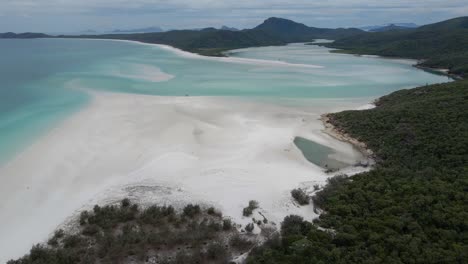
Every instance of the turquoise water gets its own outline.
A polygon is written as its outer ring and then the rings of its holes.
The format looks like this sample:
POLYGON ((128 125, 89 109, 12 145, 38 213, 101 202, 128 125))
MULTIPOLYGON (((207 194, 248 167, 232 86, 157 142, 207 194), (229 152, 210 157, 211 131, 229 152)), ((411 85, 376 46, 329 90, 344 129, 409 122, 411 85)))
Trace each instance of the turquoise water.
POLYGON ((305 158, 310 162, 315 164, 323 168, 334 170, 341 169, 354 164, 348 164, 340 161, 331 157, 332 154, 336 153, 336 150, 301 137, 297 137, 294 139, 294 143, 302 153, 305 158))
POLYGON ((135 93, 174 96, 236 96, 261 99, 268 98, 332 98, 377 97, 402 88, 447 81, 446 77, 435 75, 413 68, 408 62, 329 53, 327 49, 314 46, 296 45, 247 49, 235 51, 232 56, 243 58, 253 58, 294 63, 319 65, 324 68, 277 66, 261 63, 247 64, 222 62, 215 59, 187 58, 158 47, 125 42, 84 40, 46 39, 34 40, 0 40, 0 164, 6 161, 33 142, 35 138, 48 131, 61 120, 85 106, 89 99, 86 89, 101 90, 126 93, 135 93), (159 77, 163 78, 173 76, 165 81, 159 81, 159 77))

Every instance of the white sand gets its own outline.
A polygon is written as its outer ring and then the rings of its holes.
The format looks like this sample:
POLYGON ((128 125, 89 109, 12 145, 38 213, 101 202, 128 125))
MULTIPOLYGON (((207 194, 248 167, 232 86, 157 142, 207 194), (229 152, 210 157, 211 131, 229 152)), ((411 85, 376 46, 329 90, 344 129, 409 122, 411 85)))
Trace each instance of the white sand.
MULTIPOLYGON (((245 58, 231 57, 222 57, 206 56, 194 53, 189 52, 167 45, 146 43, 137 41, 127 40, 110 40, 104 39, 102 40, 98 39, 94 39, 98 41, 113 41, 124 42, 141 45, 157 47, 164 50, 169 51, 179 56, 186 58, 225 62, 228 63, 233 63, 253 65, 263 66, 282 67, 305 68, 314 68, 312 69, 324 68, 324 66, 319 65, 307 64, 291 63, 283 61, 279 61, 258 59, 245 58)), ((93 41, 93 39, 84 39, 82 40, 88 40, 93 41)))
POLYGON ((170 74, 164 72, 159 68, 151 65, 143 64, 132 64, 129 68, 128 64, 124 69, 118 67, 111 72, 110 75, 122 78, 125 78, 137 80, 141 80, 151 82, 163 82, 168 81, 174 78, 174 76, 170 74))
POLYGON ((117 200, 128 195, 143 202, 182 204, 189 202, 200 202, 214 205, 239 223, 247 223, 251 219, 242 217, 242 209, 252 199, 258 200, 262 211, 268 219, 279 223, 287 214, 300 214, 309 219, 315 217, 312 206, 297 208, 290 198, 290 190, 299 186, 310 186, 324 183, 327 177, 321 169, 306 161, 293 143, 294 137, 299 135, 333 147, 348 155, 357 154, 350 146, 335 140, 320 131, 324 128, 318 118, 321 113, 358 107, 363 101, 355 102, 316 100, 306 101, 305 107, 279 106, 274 104, 250 102, 232 98, 188 97, 162 97, 126 94, 94 93, 94 99, 89 106, 64 122, 0 170, 2 181, 0 189, 0 262, 25 254, 33 243, 44 241, 57 226, 79 209, 93 204, 117 200))

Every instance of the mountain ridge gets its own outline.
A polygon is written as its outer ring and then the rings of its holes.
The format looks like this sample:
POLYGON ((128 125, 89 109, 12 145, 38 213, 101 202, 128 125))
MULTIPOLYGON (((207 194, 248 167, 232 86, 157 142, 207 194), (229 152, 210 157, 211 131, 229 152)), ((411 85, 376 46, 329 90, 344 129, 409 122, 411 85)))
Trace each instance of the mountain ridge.
POLYGON ((321 44, 330 48, 340 49, 342 53, 365 54, 369 54, 392 57, 399 57, 410 58, 420 60, 419 65, 424 67, 448 69, 451 74, 462 76, 468 75, 468 16, 451 19, 409 30, 399 30, 369 33, 342 38, 337 40, 333 43, 321 44))

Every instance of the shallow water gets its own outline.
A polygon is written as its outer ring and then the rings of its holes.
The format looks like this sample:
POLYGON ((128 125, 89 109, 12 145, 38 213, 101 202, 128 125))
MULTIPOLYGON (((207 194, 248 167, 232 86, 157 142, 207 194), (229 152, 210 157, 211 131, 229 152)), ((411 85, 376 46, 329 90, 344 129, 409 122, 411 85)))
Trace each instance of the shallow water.
POLYGON ((232 52, 232 56, 243 58, 251 58, 302 64, 302 66, 278 65, 262 61, 245 63, 230 63, 214 59, 181 56, 169 50, 154 46, 126 42, 110 41, 51 39, 35 39, 33 40, 0 40, 0 49, 2 56, 0 63, 0 164, 9 160, 30 144, 39 136, 48 131, 56 124, 85 105, 89 98, 84 89, 90 89, 116 92, 176 96, 235 96, 258 100, 272 100, 282 103, 292 99, 321 98, 374 98, 402 88, 447 81, 446 77, 435 75, 413 68, 409 61, 362 57, 339 54, 330 54, 326 48, 298 44, 281 47, 270 47, 245 49, 232 52), (323 68, 306 67, 307 65, 317 65, 323 68))
POLYGON ((306 159, 311 162, 321 167, 334 171, 344 168, 353 164, 337 159, 332 155, 337 153, 334 149, 307 139, 300 137, 296 137, 294 140, 294 144, 299 148, 306 159))

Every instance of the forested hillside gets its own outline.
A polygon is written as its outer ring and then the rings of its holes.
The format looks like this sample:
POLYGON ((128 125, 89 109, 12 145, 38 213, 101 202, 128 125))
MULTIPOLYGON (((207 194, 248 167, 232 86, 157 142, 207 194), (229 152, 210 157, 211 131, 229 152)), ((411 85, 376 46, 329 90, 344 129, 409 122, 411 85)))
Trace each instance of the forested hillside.
POLYGON ((248 263, 422 263, 468 263, 468 80, 450 83, 429 86, 395 92, 380 99, 375 109, 362 111, 348 111, 329 115, 332 124, 367 144, 378 156, 378 166, 371 171, 348 178, 340 177, 330 180, 330 184, 313 198, 315 205, 325 211, 313 225, 296 216, 287 217, 282 225, 282 239, 271 241, 251 254, 248 263))
POLYGON ((159 33, 123 34, 94 35, 72 36, 70 37, 109 39, 116 39, 133 40, 148 43, 164 44, 173 46, 186 51, 198 53, 203 55, 218 56, 223 56, 222 52, 227 50, 234 49, 252 47, 278 45, 283 45, 293 42, 308 42, 318 38, 335 39, 362 33, 364 32, 358 29, 336 29, 314 28, 289 20, 277 18, 269 18, 265 22, 253 29, 249 29, 240 31, 224 30, 220 30, 213 28, 209 28, 202 30, 177 30, 159 33))
POLYGON ((340 39, 325 46, 329 47, 343 49, 347 52, 359 54, 373 54, 385 56, 400 57, 419 59, 423 60, 420 65, 435 68, 445 68, 449 69, 451 73, 459 75, 468 75, 468 17, 462 17, 420 27, 416 29, 400 31, 393 31, 370 33, 357 35, 340 39))

